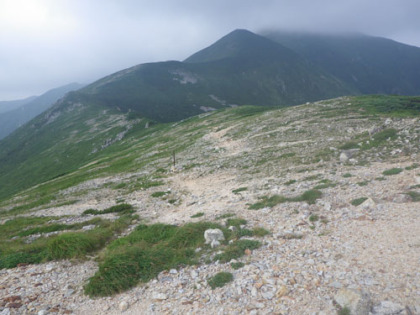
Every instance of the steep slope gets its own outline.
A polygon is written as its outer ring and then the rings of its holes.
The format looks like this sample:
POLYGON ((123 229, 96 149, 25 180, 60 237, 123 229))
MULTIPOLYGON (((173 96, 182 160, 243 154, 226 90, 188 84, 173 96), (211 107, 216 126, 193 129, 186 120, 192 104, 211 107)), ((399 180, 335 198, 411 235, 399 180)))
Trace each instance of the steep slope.
POLYGON ((59 99, 69 92, 82 88, 84 85, 76 83, 72 83, 61 87, 53 89, 35 98, 31 98, 12 110, 0 114, 0 139, 4 138, 15 130, 20 126, 24 124, 44 111, 55 103, 59 99))
POLYGON ((295 51, 363 94, 387 94, 420 95, 420 48, 399 43, 388 39, 357 34, 347 35, 325 35, 301 33, 289 33, 272 31, 263 33, 265 36, 295 51))
POLYGON ((67 96, 52 107, 4 139, 0 143, 0 198, 43 182, 52 178, 63 175, 78 168, 81 164, 94 159, 100 152, 111 144, 122 139, 134 124, 141 120, 128 121, 124 115, 109 108, 93 105, 86 105, 81 103, 78 98, 76 92, 70 92, 67 96))
POLYGON ((144 116, 163 122, 180 120, 186 117, 226 106, 247 104, 271 106, 288 106, 315 100, 353 93, 338 80, 309 63, 292 51, 260 36, 244 30, 238 30, 229 34, 213 45, 182 62, 173 61, 141 65, 118 72, 94 83, 81 91, 89 101, 119 109, 125 112, 132 110, 144 116))

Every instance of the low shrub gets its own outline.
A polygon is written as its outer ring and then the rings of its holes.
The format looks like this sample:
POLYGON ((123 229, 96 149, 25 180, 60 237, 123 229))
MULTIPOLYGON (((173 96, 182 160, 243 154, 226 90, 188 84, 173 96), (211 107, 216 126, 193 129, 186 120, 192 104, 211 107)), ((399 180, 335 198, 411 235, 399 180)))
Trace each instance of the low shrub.
POLYGON ((384 170, 382 174, 386 176, 389 176, 398 174, 402 172, 404 170, 401 168, 391 168, 393 169, 384 170))
POLYGON ((232 281, 233 281, 233 276, 231 273, 227 272, 219 272, 214 276, 208 279, 208 281, 207 281, 211 288, 214 289, 218 287, 222 287, 226 284, 232 281))

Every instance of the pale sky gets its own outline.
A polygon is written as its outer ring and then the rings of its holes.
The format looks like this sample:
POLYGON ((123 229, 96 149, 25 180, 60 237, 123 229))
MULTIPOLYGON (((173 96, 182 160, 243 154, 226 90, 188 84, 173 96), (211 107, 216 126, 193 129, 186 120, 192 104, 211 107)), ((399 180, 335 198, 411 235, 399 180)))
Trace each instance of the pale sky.
POLYGON ((143 63, 170 60, 182 60, 199 50, 204 48, 235 29, 241 28, 256 32, 267 29, 349 32, 360 32, 369 35, 386 37, 401 42, 420 47, 420 0, 148 0, 0 0, 0 100, 12 100, 40 94, 50 89, 73 82, 88 83, 119 70, 143 63))

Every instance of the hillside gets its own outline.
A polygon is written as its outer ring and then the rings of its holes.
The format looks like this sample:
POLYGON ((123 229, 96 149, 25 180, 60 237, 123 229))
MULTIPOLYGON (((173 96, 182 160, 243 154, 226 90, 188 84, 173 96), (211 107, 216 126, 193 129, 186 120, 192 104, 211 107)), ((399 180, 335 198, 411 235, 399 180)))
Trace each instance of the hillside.
POLYGON ((83 87, 83 85, 76 83, 72 83, 61 87, 50 90, 40 96, 20 101, 9 102, 14 104, 13 108, 7 107, 10 109, 2 113, 0 111, 0 140, 5 137, 24 124, 43 112, 55 103, 59 99, 69 92, 83 87))
MULTIPOLYGON (((99 106, 97 112, 80 103, 75 92, 72 104, 59 105, 48 111, 49 124, 62 124, 65 130, 78 130, 78 136, 66 141, 78 150, 89 137, 95 137, 97 152, 88 147, 83 151, 89 156, 78 159, 60 176, 46 180, 1 202, 0 265, 9 268, 0 270, 0 310, 8 309, 12 314, 46 311, 59 313, 92 314, 189 313, 236 313, 336 314, 343 299, 356 296, 361 307, 378 315, 395 308, 400 314, 415 314, 420 311, 418 300, 419 223, 418 218, 420 168, 420 100, 414 97, 384 96, 346 97, 280 109, 247 106, 210 112, 177 123, 153 124, 126 114, 110 111, 107 116, 99 106), (215 249, 203 244, 202 233, 195 234, 197 227, 216 225, 223 229, 227 241, 215 249), (180 249, 162 250, 160 240, 184 244, 195 238, 200 249, 184 252, 184 258, 198 255, 197 260, 173 260, 180 249), (142 266, 136 262, 148 262, 141 253, 152 240, 152 276, 147 285, 136 285, 142 266), (233 280, 220 288, 211 289, 209 279, 219 272, 232 273, 233 280), (120 293, 101 298, 101 288, 116 288, 120 293), (157 234, 140 234, 149 229, 157 229, 157 234), (129 130, 115 142, 116 135, 125 130, 129 130), (116 274, 105 274, 116 267, 116 274), (74 116, 74 121, 59 120, 74 116), (113 237, 121 238, 109 245, 113 237), (153 269, 162 264, 163 271, 153 269)), ((53 163, 66 157, 66 150, 58 154, 47 162, 53 163)), ((42 131, 48 120, 37 120, 42 131)))
POLYGON ((272 31, 263 33, 265 36, 291 49, 337 78, 362 94, 385 94, 420 95, 420 48, 399 43, 389 39, 358 34, 336 35, 327 35, 304 33, 291 33, 272 31))

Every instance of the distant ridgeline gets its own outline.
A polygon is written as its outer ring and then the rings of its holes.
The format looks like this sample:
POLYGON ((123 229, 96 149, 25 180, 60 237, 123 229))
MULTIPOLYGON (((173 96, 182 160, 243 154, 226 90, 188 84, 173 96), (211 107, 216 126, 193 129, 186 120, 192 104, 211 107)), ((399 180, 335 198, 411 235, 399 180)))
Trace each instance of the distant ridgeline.
POLYGON ((420 48, 405 45, 388 39, 359 35, 334 36, 272 32, 265 33, 266 37, 243 30, 235 30, 208 47, 191 56, 182 62, 173 61, 143 64, 110 75, 86 87, 78 92, 91 102, 113 108, 123 112, 134 111, 143 116, 162 122, 176 121, 190 116, 220 108, 239 105, 287 106, 345 95, 378 94, 420 95, 420 48))

